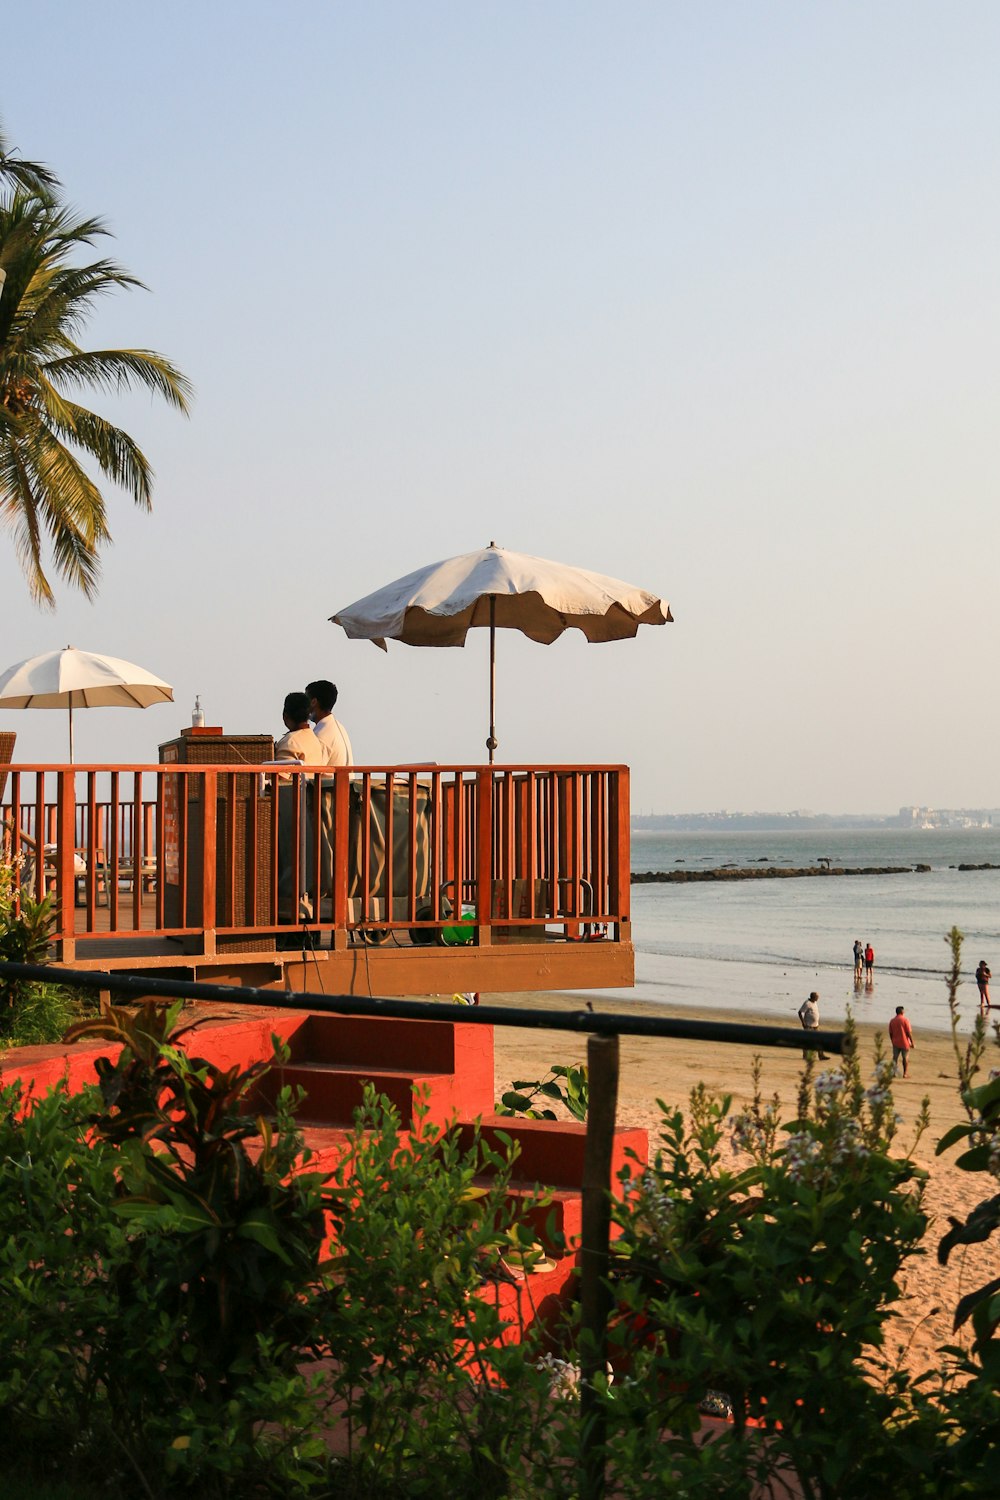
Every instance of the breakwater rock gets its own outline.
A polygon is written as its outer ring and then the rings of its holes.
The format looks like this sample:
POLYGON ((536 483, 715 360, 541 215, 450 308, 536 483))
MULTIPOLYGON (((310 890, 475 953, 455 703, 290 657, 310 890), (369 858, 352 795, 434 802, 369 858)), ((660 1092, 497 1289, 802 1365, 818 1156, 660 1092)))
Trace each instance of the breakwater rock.
POLYGON ((685 883, 714 881, 759 880, 782 878, 826 878, 842 876, 875 876, 920 873, 929 873, 931 866, 924 864, 908 867, 897 866, 883 867, 831 867, 824 865, 797 868, 771 865, 748 867, 725 866, 707 870, 683 870, 632 872, 631 883, 685 883))

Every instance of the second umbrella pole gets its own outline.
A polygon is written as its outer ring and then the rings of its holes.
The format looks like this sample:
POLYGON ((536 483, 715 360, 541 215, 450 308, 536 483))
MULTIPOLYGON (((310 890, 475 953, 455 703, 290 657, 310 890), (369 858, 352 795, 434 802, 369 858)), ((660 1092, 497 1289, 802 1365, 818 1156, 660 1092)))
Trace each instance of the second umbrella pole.
POLYGON ((495 686, 496 674, 495 651, 495 598, 492 594, 489 599, 490 611, 490 709, 489 716, 490 720, 489 735, 487 742, 489 764, 494 764, 497 745, 495 719, 495 686))

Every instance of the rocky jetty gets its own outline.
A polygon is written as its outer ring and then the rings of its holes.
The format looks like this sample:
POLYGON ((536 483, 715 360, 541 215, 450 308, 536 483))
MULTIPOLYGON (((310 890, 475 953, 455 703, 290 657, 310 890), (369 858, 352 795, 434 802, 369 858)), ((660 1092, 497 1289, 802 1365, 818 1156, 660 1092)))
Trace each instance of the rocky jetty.
POLYGON ((750 867, 725 866, 707 870, 683 870, 632 872, 631 883, 685 883, 715 881, 754 880, 784 878, 825 878, 843 876, 875 876, 930 872, 930 865, 875 867, 832 867, 824 863, 820 865, 799 868, 770 865, 750 867))

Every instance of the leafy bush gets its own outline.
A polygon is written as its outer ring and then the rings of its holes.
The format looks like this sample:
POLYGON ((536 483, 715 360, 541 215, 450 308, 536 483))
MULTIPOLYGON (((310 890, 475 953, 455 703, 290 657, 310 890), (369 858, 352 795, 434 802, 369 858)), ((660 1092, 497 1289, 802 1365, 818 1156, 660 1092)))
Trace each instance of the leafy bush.
POLYGON ((533 1235, 520 1227, 507 1192, 514 1154, 431 1127, 423 1112, 415 1132, 401 1131, 398 1113, 369 1090, 335 1182, 311 1172, 287 1092, 280 1094, 274 1123, 252 1113, 269 1061, 244 1070, 219 1068, 180 1050, 179 1008, 148 1006, 73 1028, 69 1038, 102 1037, 121 1051, 98 1061, 99 1086, 71 1097, 61 1088, 39 1100, 9 1089, 0 1102, 0 1404, 6 1441, 40 1488, 69 1469, 82 1494, 93 1484, 104 1497, 198 1495, 209 1497, 320 1493, 398 1496, 439 1492, 533 1496, 545 1439, 547 1379, 521 1349, 502 1346, 517 1331, 516 1317, 500 1306, 504 1254, 514 1242, 530 1265, 533 1235), (333 1472, 321 1430, 340 1424, 348 1456, 333 1472), (337 1232, 328 1262, 319 1260, 331 1226, 337 1232))
POLYGON ((527 1118, 555 1120, 557 1116, 553 1108, 535 1103, 541 1098, 562 1104, 576 1121, 585 1122, 589 1105, 589 1082, 587 1065, 568 1065, 552 1064, 545 1078, 532 1081, 513 1081, 510 1089, 504 1092, 496 1113, 507 1116, 521 1115, 527 1118))
POLYGON ((902 1378, 878 1364, 885 1326, 900 1293, 896 1278, 906 1258, 917 1252, 927 1223, 921 1202, 924 1175, 908 1159, 888 1155, 896 1127, 888 1065, 879 1056, 872 1085, 864 1087, 852 1039, 843 1067, 814 1077, 809 1063, 800 1089, 798 1118, 782 1127, 776 1099, 765 1105, 758 1086, 750 1110, 732 1120, 730 1098, 714 1098, 700 1085, 690 1096, 690 1120, 664 1105, 660 1150, 616 1215, 621 1225, 618 1341, 623 1352, 644 1342, 611 1404, 616 1482, 623 1496, 653 1495, 682 1475, 694 1494, 749 1494, 751 1482, 775 1482, 792 1471, 805 1497, 869 1497, 891 1481, 895 1494, 921 1493, 925 1463, 918 1441, 903 1446, 887 1425, 909 1419, 902 1378), (722 1387, 732 1403, 733 1426, 707 1446, 697 1439, 705 1392, 722 1387), (728 1133, 740 1156, 729 1166, 724 1145, 728 1133), (749 1421, 759 1425, 762 1441, 745 1441, 749 1421))
POLYGON ((0 859, 0 1045, 15 1046, 46 1043, 60 1039, 67 1027, 81 1012, 81 1005, 69 992, 55 984, 4 978, 2 965, 4 961, 34 964, 45 964, 55 915, 51 896, 36 902, 22 888, 18 902, 17 870, 9 863, 0 859))
MULTIPOLYGON (((419 1106, 416 1129, 402 1132, 398 1112, 369 1088, 350 1138, 348 1153, 335 1174, 334 1240, 325 1294, 316 1324, 335 1361, 327 1381, 327 1399, 346 1425, 347 1468, 355 1489, 342 1491, 368 1497, 453 1494, 491 1496, 540 1494, 539 1433, 546 1419, 547 1380, 534 1367, 530 1344, 506 1349, 502 1341, 520 1333, 514 1314, 502 1310, 497 1290, 509 1279, 503 1260, 512 1238, 529 1247, 534 1237, 517 1223, 518 1208, 507 1196, 516 1146, 497 1152, 476 1133, 471 1146, 463 1146, 456 1131, 437 1129, 419 1106)), ((530 1276, 521 1285, 530 1297, 530 1276)))
POLYGON ((0 1409, 21 1453, 44 1471, 47 1454, 71 1454, 82 1479, 101 1474, 108 1494, 174 1494, 195 1485, 203 1495, 242 1495, 310 1484, 324 1451, 313 1435, 318 1414, 297 1364, 311 1339, 307 1295, 317 1272, 324 1227, 320 1181, 299 1169, 304 1154, 283 1096, 275 1130, 244 1112, 266 1063, 240 1074, 185 1056, 169 1038, 178 1012, 151 1006, 78 1029, 126 1044, 116 1062, 102 1060, 99 1088, 70 1098, 61 1089, 40 1100, 7 1092, 0 1143, 6 1189, 0 1197, 0 1255, 4 1302, 0 1325, 0 1409))
MULTIPOLYGON (((940 1401, 948 1421, 948 1442, 941 1455, 942 1493, 950 1483, 962 1494, 991 1494, 996 1491, 992 1466, 1000 1439, 1000 1278, 995 1277, 964 1294, 954 1312, 955 1333, 970 1323, 973 1337, 969 1349, 953 1346, 944 1351, 954 1363, 955 1382, 947 1382, 940 1401)), ((988 1043, 986 1020, 977 1014, 969 1043, 960 1044, 958 1000, 963 934, 955 927, 946 939, 951 949, 952 962, 948 982, 953 1041, 965 1120, 946 1132, 936 1147, 939 1155, 961 1144, 964 1148, 954 1164, 963 1171, 983 1176, 987 1194, 963 1220, 951 1216, 950 1227, 938 1246, 938 1260, 945 1265, 956 1248, 988 1241, 1000 1226, 1000 1193, 996 1192, 1000 1171, 1000 1068, 992 1068, 985 1083, 976 1083, 988 1043)), ((1000 1027, 993 1025, 993 1046, 1000 1046, 1000 1027)))

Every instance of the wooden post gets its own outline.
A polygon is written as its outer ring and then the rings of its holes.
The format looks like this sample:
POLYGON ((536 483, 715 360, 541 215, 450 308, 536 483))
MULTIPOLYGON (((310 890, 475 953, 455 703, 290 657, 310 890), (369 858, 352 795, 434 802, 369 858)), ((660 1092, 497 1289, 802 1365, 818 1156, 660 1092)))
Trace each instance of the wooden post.
MULTIPOLYGON (((55 936, 59 946, 59 958, 64 963, 72 962, 75 957, 75 825, 76 816, 75 797, 75 775, 72 769, 63 769, 57 771, 57 825, 55 865, 56 869, 57 921, 55 936)), ((44 866, 44 851, 39 837, 38 861, 44 866)), ((40 786, 44 779, 44 773, 39 772, 38 777, 40 786)))
POLYGON ((609 839, 608 848, 610 900, 611 912, 615 920, 618 939, 623 942, 629 940, 630 924, 630 785, 628 768, 622 767, 613 773, 609 788, 609 839))
POLYGON ((349 889, 350 771, 339 768, 334 772, 333 881, 332 910, 333 931, 331 941, 332 947, 340 951, 346 951, 348 945, 349 889))
POLYGON ((202 858, 202 920, 203 956, 212 957, 216 952, 217 898, 217 853, 218 773, 213 769, 205 769, 202 773, 202 835, 203 839, 202 858))
MULTIPOLYGON (((475 852, 476 866, 476 941, 480 948, 492 946, 492 872, 493 822, 493 775, 490 770, 480 769, 477 773, 477 848, 475 852)), ((456 921, 461 915, 462 891, 456 888, 455 899, 456 921)))
POLYGON ((601 1400, 594 1387, 595 1376, 605 1371, 607 1358, 607 1325, 610 1306, 608 1275, 611 1204, 611 1177, 619 1072, 619 1040, 617 1035, 588 1037, 589 1100, 582 1188, 581 1291, 581 1500, 603 1500, 605 1492, 605 1418, 601 1400))

